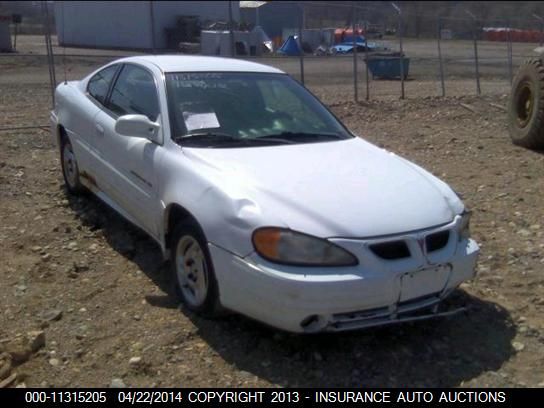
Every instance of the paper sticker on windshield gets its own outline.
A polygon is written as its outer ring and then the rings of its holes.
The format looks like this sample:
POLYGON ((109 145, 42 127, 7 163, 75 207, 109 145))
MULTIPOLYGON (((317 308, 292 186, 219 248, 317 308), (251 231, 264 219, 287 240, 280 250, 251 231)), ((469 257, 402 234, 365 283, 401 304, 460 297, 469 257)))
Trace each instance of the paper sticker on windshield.
POLYGON ((199 113, 187 112, 183 112, 183 115, 187 130, 190 131, 197 129, 219 128, 220 126, 215 112, 199 113))

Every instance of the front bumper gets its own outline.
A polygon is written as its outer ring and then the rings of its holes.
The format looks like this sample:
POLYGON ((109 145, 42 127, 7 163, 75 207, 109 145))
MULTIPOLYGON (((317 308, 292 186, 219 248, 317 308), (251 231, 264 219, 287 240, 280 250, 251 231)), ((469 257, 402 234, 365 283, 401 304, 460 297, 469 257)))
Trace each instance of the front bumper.
POLYGON ((455 236, 451 247, 447 247, 439 262, 418 264, 417 259, 369 264, 363 261, 359 266, 336 268, 309 268, 293 267, 269 263, 255 254, 243 259, 212 244, 209 245, 220 293, 220 299, 223 306, 277 328, 292 332, 343 331, 451 315, 464 310, 439 311, 439 304, 460 284, 474 276, 479 247, 474 240, 460 240, 455 236), (415 276, 417 280, 406 282, 415 276))

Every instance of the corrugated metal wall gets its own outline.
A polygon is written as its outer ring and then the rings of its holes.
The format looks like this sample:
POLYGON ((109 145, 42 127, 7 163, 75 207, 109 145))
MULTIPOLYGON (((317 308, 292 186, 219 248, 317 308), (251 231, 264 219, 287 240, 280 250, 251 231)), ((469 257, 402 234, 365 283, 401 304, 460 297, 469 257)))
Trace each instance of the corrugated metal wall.
MULTIPOLYGON (((228 21, 228 1, 142 1, 136 2, 114 1, 55 1, 55 17, 59 44, 85 47, 131 49, 149 49, 153 48, 151 16, 151 7, 153 7, 155 44, 156 48, 166 48, 166 41, 165 28, 175 26, 178 16, 185 15, 195 15, 200 16, 202 20, 217 20, 228 21)), ((233 0, 232 5, 233 20, 239 21, 239 2, 233 0)))

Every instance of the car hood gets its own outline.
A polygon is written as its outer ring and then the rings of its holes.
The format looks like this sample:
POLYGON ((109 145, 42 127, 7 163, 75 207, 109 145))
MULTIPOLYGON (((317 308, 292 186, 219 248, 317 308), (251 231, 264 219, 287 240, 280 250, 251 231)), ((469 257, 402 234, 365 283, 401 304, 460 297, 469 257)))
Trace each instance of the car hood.
POLYGON ((290 145, 244 148, 184 148, 183 152, 202 172, 207 174, 211 183, 225 194, 230 195, 245 208, 238 208, 239 217, 245 214, 258 215, 258 225, 278 225, 322 237, 369 237, 393 234, 427 228, 449 222, 463 210, 463 205, 456 195, 447 185, 418 166, 359 138, 339 141, 290 145))

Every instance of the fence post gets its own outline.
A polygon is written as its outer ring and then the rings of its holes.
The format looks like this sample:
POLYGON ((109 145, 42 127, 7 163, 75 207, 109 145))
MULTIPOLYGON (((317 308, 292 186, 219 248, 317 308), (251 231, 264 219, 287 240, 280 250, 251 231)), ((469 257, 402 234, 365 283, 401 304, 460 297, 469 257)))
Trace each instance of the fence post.
POLYGON ((356 42, 357 37, 355 31, 356 26, 355 22, 356 14, 355 7, 353 4, 352 9, 352 22, 353 44, 353 67, 354 89, 354 98, 355 102, 358 102, 358 88, 357 67, 357 40, 356 42))
POLYGON ((540 33, 539 40, 539 46, 541 46, 543 45, 544 27, 544 19, 540 16, 535 13, 531 14, 538 20, 540 24, 539 23, 540 30, 539 28, 540 33))
POLYGON ((510 20, 507 20, 507 34, 508 44, 507 48, 508 58, 508 70, 510 85, 512 82, 513 78, 512 57, 512 46, 511 27, 510 20))
MULTIPOLYGON (((153 0, 149 0, 150 16, 150 20, 151 24, 150 25, 151 32, 152 54, 156 54, 155 34, 155 30, 154 11, 153 0)), ((178 48, 179 50, 179 46, 178 44, 178 48)))
POLYGON ((55 71, 54 58, 51 40, 51 36, 49 22, 49 17, 48 6, 47 1, 42 1, 42 11, 44 14, 44 33, 46 45, 47 53, 48 66, 50 79, 51 92, 52 100, 52 109, 55 105, 55 96, 56 80, 55 71))
POLYGON ((368 33, 367 35, 368 29, 368 25, 366 22, 365 29, 365 50, 366 80, 366 100, 368 101, 370 97, 369 88, 369 76, 368 55, 368 33))
POLYGON ((479 70, 478 50, 477 45, 477 21, 476 16, 466 9, 465 12, 472 18, 473 22, 473 46, 474 50, 475 68, 476 83, 477 91, 477 95, 481 95, 480 77, 479 70))
POLYGON ((300 71, 301 81, 302 85, 305 85, 304 72, 304 59, 303 40, 303 36, 302 34, 305 22, 304 19, 304 5, 301 4, 300 7, 299 31, 300 56, 300 71))
POLYGON ((228 3, 229 26, 230 45, 231 53, 231 57, 234 58, 236 57, 235 46, 234 33, 233 29, 234 29, 233 19, 232 12, 232 1, 229 0, 228 3))
POLYGON ((445 90, 444 74, 441 47, 441 19, 442 18, 438 17, 437 24, 437 34, 438 32, 437 39, 438 54, 439 62, 439 72, 440 76, 441 86, 442 97, 446 97, 445 90))
POLYGON ((14 41, 13 50, 16 51, 17 38, 18 28, 18 23, 14 23, 14 41))
POLYGON ((394 3, 390 3, 394 7, 398 14, 398 22, 399 42, 400 54, 399 58, 400 64, 401 89, 401 99, 405 98, 404 75, 404 66, 403 43, 403 25, 401 9, 394 3))

